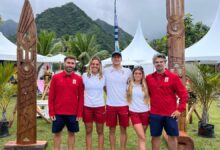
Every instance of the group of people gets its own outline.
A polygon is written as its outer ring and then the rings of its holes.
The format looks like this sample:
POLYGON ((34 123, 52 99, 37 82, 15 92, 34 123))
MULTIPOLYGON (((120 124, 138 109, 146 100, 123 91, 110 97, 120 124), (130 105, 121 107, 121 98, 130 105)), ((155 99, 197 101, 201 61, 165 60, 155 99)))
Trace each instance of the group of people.
POLYGON ((122 56, 120 52, 112 52, 112 66, 104 69, 102 67, 101 61, 98 57, 94 57, 90 60, 87 72, 82 75, 82 77, 74 73, 74 69, 76 64, 76 58, 72 56, 67 56, 64 61, 64 71, 53 76, 50 87, 49 96, 49 115, 53 122, 52 125, 52 133, 54 133, 54 150, 60 150, 61 136, 62 129, 66 126, 68 130, 68 146, 69 150, 73 150, 75 139, 75 133, 79 131, 79 126, 78 122, 82 119, 85 125, 86 133, 86 150, 92 150, 92 140, 93 122, 95 122, 96 127, 96 131, 98 135, 98 149, 102 150, 104 143, 104 124, 109 127, 109 132, 110 150, 116 150, 116 125, 120 126, 120 150, 126 150, 127 136, 127 129, 130 119, 138 138, 138 150, 146 150, 146 135, 145 135, 148 125, 150 126, 150 131, 152 138, 152 150, 159 150, 160 146, 160 137, 164 128, 168 136, 168 148, 171 150, 177 150, 177 138, 179 134, 177 119, 186 108, 186 103, 188 96, 186 89, 178 75, 171 72, 165 68, 166 58, 164 54, 156 54, 153 58, 153 63, 156 70, 154 73, 150 74, 145 77, 144 71, 141 66, 135 66, 132 71, 128 68, 124 68, 121 64, 122 56), (106 103, 105 100, 105 93, 106 95, 106 103))

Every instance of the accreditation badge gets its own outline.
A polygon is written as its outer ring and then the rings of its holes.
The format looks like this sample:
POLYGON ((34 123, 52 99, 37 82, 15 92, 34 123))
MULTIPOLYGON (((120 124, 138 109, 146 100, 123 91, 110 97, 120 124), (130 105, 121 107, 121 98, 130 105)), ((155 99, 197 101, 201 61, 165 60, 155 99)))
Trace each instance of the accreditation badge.
POLYGON ((74 84, 76 84, 76 80, 74 78, 72 82, 74 84))

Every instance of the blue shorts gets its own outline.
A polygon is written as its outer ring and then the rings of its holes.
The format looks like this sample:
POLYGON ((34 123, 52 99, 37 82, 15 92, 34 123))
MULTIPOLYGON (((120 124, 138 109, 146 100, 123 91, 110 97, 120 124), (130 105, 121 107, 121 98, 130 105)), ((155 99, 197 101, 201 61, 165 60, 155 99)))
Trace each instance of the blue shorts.
POLYGON ((79 125, 75 115, 56 115, 56 119, 57 120, 53 121, 52 126, 52 133, 57 133, 61 132, 65 125, 66 125, 67 128, 69 132, 78 132, 79 130, 79 125))
POLYGON ((163 116, 152 114, 150 114, 150 128, 151 136, 155 137, 160 136, 161 136, 163 128, 164 128, 167 134, 167 135, 172 136, 179 136, 178 123, 177 119, 169 116, 163 116))

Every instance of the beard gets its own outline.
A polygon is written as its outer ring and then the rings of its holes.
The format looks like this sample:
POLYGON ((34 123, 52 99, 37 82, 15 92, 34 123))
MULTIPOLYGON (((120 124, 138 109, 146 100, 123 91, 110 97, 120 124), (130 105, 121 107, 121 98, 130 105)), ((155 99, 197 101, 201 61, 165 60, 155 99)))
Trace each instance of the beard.
POLYGON ((69 73, 73 72, 74 68, 72 67, 65 67, 65 71, 68 73, 69 73))
POLYGON ((160 66, 161 67, 157 67, 156 70, 157 72, 161 72, 165 69, 164 68, 160 66))

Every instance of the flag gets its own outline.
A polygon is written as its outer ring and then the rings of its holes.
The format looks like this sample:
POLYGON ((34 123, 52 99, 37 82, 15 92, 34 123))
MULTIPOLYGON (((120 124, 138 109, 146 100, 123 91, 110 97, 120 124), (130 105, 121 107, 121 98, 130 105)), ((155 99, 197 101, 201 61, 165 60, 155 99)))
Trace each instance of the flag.
POLYGON ((119 34, 118 23, 116 9, 116 0, 115 0, 114 5, 114 35, 115 49, 116 52, 120 52, 119 43, 118 38, 119 40, 119 36, 118 32, 119 34))

